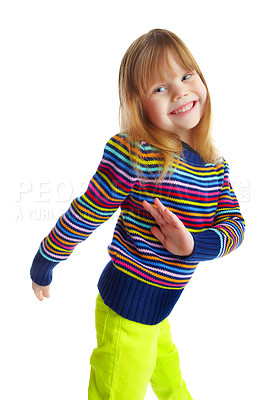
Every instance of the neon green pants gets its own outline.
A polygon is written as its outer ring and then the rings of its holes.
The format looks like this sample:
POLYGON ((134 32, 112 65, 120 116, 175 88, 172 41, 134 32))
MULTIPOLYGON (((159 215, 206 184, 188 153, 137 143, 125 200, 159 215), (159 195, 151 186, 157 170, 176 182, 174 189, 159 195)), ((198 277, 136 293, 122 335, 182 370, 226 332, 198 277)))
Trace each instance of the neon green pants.
POLYGON ((96 300, 96 309, 95 313, 96 321, 97 346, 94 350, 90 359, 91 369, 88 396, 88 400, 144 400, 149 382, 159 400, 192 400, 185 383, 181 376, 178 352, 172 341, 169 322, 167 318, 157 325, 145 325, 123 318, 105 305, 99 294, 96 300))

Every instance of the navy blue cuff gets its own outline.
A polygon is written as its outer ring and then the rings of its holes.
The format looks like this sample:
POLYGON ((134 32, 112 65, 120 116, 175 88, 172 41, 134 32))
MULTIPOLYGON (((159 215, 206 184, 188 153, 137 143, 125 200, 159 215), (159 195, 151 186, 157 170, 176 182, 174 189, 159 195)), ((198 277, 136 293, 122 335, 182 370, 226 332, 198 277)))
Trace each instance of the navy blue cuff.
POLYGON ((186 256, 178 257, 182 260, 197 262, 211 260, 216 258, 219 256, 221 248, 221 244, 219 235, 215 231, 211 229, 207 229, 203 231, 198 233, 191 233, 193 237, 194 241, 194 248, 193 252, 190 256, 186 256))
POLYGON ((51 285, 50 284, 52 280, 52 276, 53 268, 59 263, 57 262, 49 261, 41 255, 40 251, 38 251, 33 261, 30 272, 31 279, 37 284, 43 286, 51 285))

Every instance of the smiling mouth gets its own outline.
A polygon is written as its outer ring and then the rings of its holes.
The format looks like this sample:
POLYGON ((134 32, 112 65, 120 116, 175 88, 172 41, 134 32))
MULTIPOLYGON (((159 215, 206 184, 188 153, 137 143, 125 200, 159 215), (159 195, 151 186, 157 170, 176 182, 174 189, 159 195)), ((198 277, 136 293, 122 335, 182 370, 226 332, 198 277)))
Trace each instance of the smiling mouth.
POLYGON ((189 111, 195 106, 197 102, 195 101, 193 101, 189 103, 184 106, 179 108, 175 110, 170 113, 172 115, 183 114, 189 111))

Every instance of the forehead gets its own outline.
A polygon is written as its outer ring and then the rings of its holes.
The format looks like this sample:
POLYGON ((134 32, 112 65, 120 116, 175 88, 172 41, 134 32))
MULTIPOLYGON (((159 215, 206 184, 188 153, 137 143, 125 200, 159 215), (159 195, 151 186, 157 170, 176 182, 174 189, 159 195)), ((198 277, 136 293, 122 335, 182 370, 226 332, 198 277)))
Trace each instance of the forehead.
POLYGON ((193 63, 189 62, 191 60, 181 60, 181 57, 173 51, 167 50, 164 49, 159 56, 156 57, 156 59, 150 60, 150 64, 146 71, 143 71, 142 78, 142 84, 141 82, 142 90, 145 92, 152 86, 159 81, 165 80, 168 77, 172 77, 177 75, 175 74, 181 73, 185 71, 194 69, 193 63))
POLYGON ((154 74, 154 78, 161 79, 162 79, 167 76, 172 77, 176 76, 176 74, 181 73, 188 69, 188 68, 181 60, 177 55, 174 55, 170 52, 168 52, 166 56, 158 66, 156 70, 155 68, 154 74))

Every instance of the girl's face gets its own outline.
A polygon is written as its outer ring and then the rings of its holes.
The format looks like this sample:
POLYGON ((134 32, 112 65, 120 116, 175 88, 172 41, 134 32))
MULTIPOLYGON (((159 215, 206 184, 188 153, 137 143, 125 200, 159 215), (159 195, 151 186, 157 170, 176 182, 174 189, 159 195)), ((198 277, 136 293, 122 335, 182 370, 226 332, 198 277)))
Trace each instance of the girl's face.
POLYGON ((149 87, 144 96, 143 105, 145 111, 151 123, 162 130, 166 130, 179 135, 180 139, 193 146, 192 129, 198 124, 202 116, 207 95, 207 90, 200 77, 195 71, 189 71, 177 63, 171 54, 169 53, 170 69, 166 62, 162 72, 163 80, 159 77, 153 85, 149 87))

